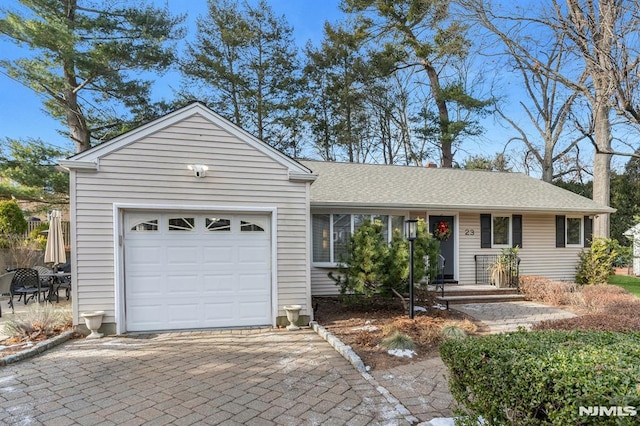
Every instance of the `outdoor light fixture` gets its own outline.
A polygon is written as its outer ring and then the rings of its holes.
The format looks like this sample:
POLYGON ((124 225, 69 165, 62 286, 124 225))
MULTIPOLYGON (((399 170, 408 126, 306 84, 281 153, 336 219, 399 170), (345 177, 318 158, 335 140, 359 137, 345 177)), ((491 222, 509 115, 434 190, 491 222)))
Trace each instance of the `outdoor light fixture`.
POLYGON ((405 221, 405 235, 408 241, 414 241, 417 237, 417 226, 418 220, 414 219, 410 219, 405 221))
POLYGON ((196 164, 192 165, 187 165, 188 169, 193 171, 196 178, 197 177, 202 178, 206 176, 206 172, 209 168, 205 165, 201 165, 196 164))
POLYGON ((414 318, 414 282, 413 278, 414 260, 414 242, 417 237, 417 226, 418 220, 414 219, 409 219, 405 221, 405 235, 409 243, 409 290, 410 294, 409 313, 409 318, 412 319, 414 318))

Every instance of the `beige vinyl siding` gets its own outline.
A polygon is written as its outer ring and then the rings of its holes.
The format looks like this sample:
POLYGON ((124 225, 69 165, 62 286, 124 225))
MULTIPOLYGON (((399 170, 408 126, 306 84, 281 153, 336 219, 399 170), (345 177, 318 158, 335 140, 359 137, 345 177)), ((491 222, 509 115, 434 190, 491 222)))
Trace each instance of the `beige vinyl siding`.
POLYGON ((307 277, 308 259, 306 236, 308 209, 308 183, 290 181, 287 168, 199 116, 195 115, 172 126, 99 159, 99 172, 76 172, 76 216, 77 296, 79 312, 98 309, 106 311, 105 322, 115 322, 115 294, 113 220, 113 203, 175 205, 178 209, 186 206, 235 207, 252 207, 277 208, 277 257, 278 315, 285 315, 282 306, 295 303, 303 305, 302 314, 309 314, 307 277), (209 168, 206 178, 195 178, 187 168, 188 164, 206 164, 209 168))
POLYGON ((318 267, 311 266, 311 294, 314 296, 328 296, 337 295, 340 293, 339 288, 334 281, 329 278, 327 274, 330 272, 336 273, 337 269, 336 268, 318 267))
MULTIPOLYGON (((579 247, 571 247, 555 248, 555 215, 543 214, 524 214, 522 219, 523 239, 523 246, 519 251, 521 275, 540 275, 556 280, 573 281, 578 260, 578 253, 583 249, 579 247)), ((459 248, 459 283, 464 284, 475 284, 475 264, 474 255, 499 253, 501 249, 486 249, 480 248, 480 213, 460 213, 459 218, 460 227, 459 248), (464 235, 464 229, 474 230, 474 236, 464 235)), ((512 214, 520 214, 516 212, 512 214)))

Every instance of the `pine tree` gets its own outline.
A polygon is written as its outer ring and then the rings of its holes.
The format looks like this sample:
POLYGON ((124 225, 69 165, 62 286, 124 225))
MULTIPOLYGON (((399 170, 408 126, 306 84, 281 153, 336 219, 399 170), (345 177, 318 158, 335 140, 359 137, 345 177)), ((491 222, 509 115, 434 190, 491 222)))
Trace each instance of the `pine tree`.
POLYGON ((34 54, 23 58, 0 61, 0 66, 13 78, 42 96, 48 113, 66 125, 70 137, 76 145, 76 151, 81 152, 91 147, 92 143, 110 138, 131 128, 136 115, 145 116, 149 102, 150 82, 133 76, 145 71, 164 71, 174 62, 173 50, 169 42, 182 37, 182 31, 176 28, 184 18, 173 18, 164 10, 112 1, 92 2, 85 0, 19 0, 24 8, 12 10, 3 7, 0 22, 0 34, 34 54))

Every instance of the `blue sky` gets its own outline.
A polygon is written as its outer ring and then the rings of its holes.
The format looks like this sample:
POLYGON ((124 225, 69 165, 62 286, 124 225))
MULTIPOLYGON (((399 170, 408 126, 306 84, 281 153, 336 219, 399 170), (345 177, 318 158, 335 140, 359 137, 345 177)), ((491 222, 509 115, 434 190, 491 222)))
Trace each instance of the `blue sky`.
MULTIPOLYGON (((38 95, 5 75, 0 73, 0 138, 8 137, 17 139, 30 137, 42 139, 46 142, 73 150, 73 144, 57 132, 63 128, 60 123, 52 119, 43 111, 42 100, 38 95)), ((318 43, 323 38, 323 26, 326 21, 334 23, 345 17, 339 9, 340 0, 266 0, 277 15, 284 15, 288 23, 293 27, 297 45, 301 49, 308 40, 318 43)), ((486 131, 482 137, 467 141, 462 145, 465 151, 456 154, 456 161, 463 161, 469 154, 479 154, 491 156, 502 150, 509 137, 515 134, 513 130, 497 123, 493 117, 489 117, 481 122, 486 131)), ((196 18, 207 13, 207 0, 152 0, 159 7, 167 6, 173 14, 186 14, 187 40, 194 39, 196 18)), ((172 99, 172 88, 178 89, 180 83, 178 72, 170 72, 165 75, 157 78, 154 87, 154 98, 172 99)), ((519 87, 522 83, 503 69, 500 79, 501 85, 510 98, 507 102, 515 107, 511 111, 520 110, 517 106, 519 87)), ((20 50, 13 44, 0 38, 0 59, 11 59, 23 56, 25 52, 20 50)), ((613 164, 627 161, 618 159, 613 164)), ((18 0, 8 0, 16 5, 18 0)), ((252 4, 258 0, 249 0, 252 4)), ((521 117, 525 124, 526 119, 521 117)))
MULTIPOLYGON (((73 150, 73 144, 56 132, 63 127, 43 112, 42 99, 32 91, 4 74, 0 74, 0 138, 8 137, 17 139, 30 137, 39 138, 49 143, 73 150)), ((308 39, 317 40, 322 39, 324 21, 336 22, 341 15, 338 7, 340 0, 267 0, 277 15, 285 15, 289 24, 293 27, 297 45, 302 48, 308 39)), ((154 0, 155 5, 162 7, 167 5, 174 14, 187 14, 186 25, 188 29, 187 40, 195 36, 195 21, 198 16, 206 14, 207 8, 207 0, 154 0)), ((175 73, 170 73, 156 81, 154 92, 159 97, 171 97, 171 86, 178 87, 179 82, 175 73)), ((6 59, 24 56, 24 52, 8 41, 0 39, 0 58, 6 59)), ((18 3, 14 0, 8 0, 12 3, 18 3)))

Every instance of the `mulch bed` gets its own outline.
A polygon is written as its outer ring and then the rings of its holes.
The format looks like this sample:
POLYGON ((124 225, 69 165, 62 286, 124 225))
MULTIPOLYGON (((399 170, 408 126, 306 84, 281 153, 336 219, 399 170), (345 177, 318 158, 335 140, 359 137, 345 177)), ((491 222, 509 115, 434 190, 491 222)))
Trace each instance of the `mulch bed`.
MULTIPOLYGON (((361 303, 349 304, 343 303, 339 297, 313 297, 315 320, 356 352, 366 365, 374 369, 384 370, 409 363, 439 356, 438 347, 440 338, 437 332, 444 322, 471 320, 461 313, 430 307, 427 312, 416 312, 411 321, 398 298, 382 298, 370 300, 365 304, 361 303), (416 355, 412 358, 402 358, 389 355, 386 349, 380 346, 381 340, 391 334, 393 330, 398 330, 408 335, 414 341, 416 355)), ((416 306, 433 306, 433 303, 416 303, 416 306)))

